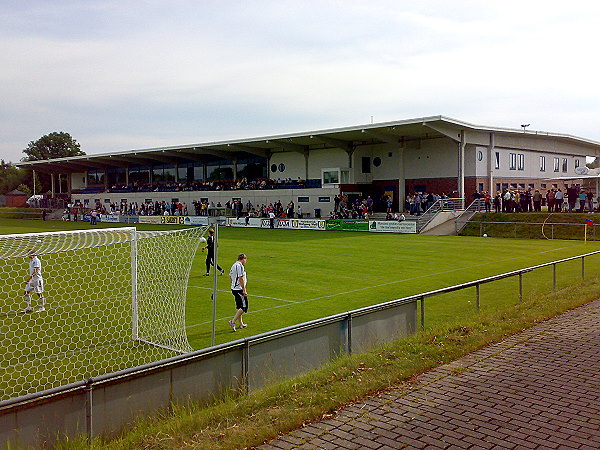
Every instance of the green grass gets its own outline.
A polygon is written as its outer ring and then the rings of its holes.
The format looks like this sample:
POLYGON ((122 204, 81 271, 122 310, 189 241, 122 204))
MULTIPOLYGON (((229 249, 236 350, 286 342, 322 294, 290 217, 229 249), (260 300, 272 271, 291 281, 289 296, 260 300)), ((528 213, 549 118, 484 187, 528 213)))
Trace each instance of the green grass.
MULTIPOLYGON (((227 275, 218 277, 216 325, 216 344, 221 343, 338 313, 407 296, 600 249, 600 244, 574 241, 503 239, 471 237, 404 235, 331 231, 303 231, 232 228, 220 228, 219 262, 227 272, 239 253, 244 252, 248 255, 247 269, 250 310, 245 319, 249 327, 232 334, 226 322, 235 312, 227 275)), ((204 254, 198 251, 195 258, 187 292, 186 322, 188 337, 192 346, 198 349, 211 345, 212 317, 212 277, 205 277, 204 254)), ((458 317, 475 316, 475 289, 469 289, 432 298, 426 301, 425 322, 428 329, 444 326, 458 317)), ((64 348, 78 347, 83 338, 86 348, 93 348, 94 341, 102 331, 96 320, 107 326, 114 320, 129 320, 127 300, 116 309, 125 311, 116 318, 99 310, 97 319, 90 318, 86 336, 72 336, 77 323, 64 319, 47 342, 69 343, 64 348)), ((481 286, 481 313, 492 314, 514 304, 518 295, 518 277, 481 286)), ((64 263, 55 268, 45 265, 45 273, 48 303, 58 296, 58 291, 71 292, 72 301, 78 302, 90 294, 85 289, 86 280, 74 283, 68 276, 70 264, 64 263)), ((0 234, 90 228, 86 223, 19 220, 3 220, 0 224, 0 234)), ((552 268, 527 273, 524 277, 524 296, 544 295, 552 289, 552 268)), ((578 283, 581 278, 581 262, 575 261, 561 265, 558 271, 558 288, 578 283)), ((64 364, 70 364, 68 373, 76 374, 67 381, 95 375, 79 368, 89 368, 89 360, 71 362, 61 353, 64 364)), ((14 320, 12 333, 22 333, 24 341, 35 345, 35 336, 43 333, 44 323, 32 337, 14 320)), ((586 260, 587 274, 597 273, 600 266, 600 256, 586 260)), ((119 280, 121 270, 114 269, 102 290, 110 290, 110 281, 119 280)), ((53 385, 60 384, 59 373, 67 373, 59 363, 52 375, 53 385)), ((140 230, 174 229, 158 225, 137 225, 140 230)), ((97 352, 90 350, 90 358, 101 358, 104 348, 97 352)), ((132 365, 141 359, 136 356, 130 356, 132 365)), ((125 347, 115 352, 128 352, 125 347)), ((116 224, 102 224, 103 228, 116 224)), ((111 365, 112 370, 122 368, 111 365)))

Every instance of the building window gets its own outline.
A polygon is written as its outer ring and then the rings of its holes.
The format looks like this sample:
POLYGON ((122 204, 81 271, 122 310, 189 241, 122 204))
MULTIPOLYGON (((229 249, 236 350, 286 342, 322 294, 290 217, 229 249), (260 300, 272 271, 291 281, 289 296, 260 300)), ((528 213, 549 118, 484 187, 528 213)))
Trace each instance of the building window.
POLYGON ((580 165, 580 161, 579 159, 575 159, 575 168, 578 168, 580 165))
POLYGON ((318 201, 322 203, 331 202, 330 197, 320 197, 319 196, 318 201))
POLYGON ((563 158, 562 161, 562 172, 565 173, 568 171, 568 160, 567 158, 563 158))
POLYGON ((500 167, 500 154, 499 152, 495 152, 495 169, 499 169, 500 167))
POLYGON ((559 172, 560 170, 560 159, 558 157, 554 157, 553 159, 554 163, 554 172, 559 172))
POLYGON ((502 183, 502 188, 503 190, 507 190, 509 186, 508 183, 502 183))
POLYGON ((500 191, 501 189, 501 185, 500 183, 496 183, 496 191, 500 191))
POLYGON ((305 202, 303 203, 309 202, 309 197, 298 197, 298 203, 302 203, 305 202))
POLYGON ((483 192, 484 190, 484 185, 483 183, 479 183, 479 192, 483 192))
POLYGON ((483 153, 480 149, 477 153, 477 159, 478 161, 482 161, 483 159, 483 153))
POLYGON ((540 185, 542 189, 546 189, 547 188, 547 184, 545 183, 541 183, 541 185, 540 185))
POLYGON ((371 173, 371 162, 370 157, 362 157, 362 173, 365 174, 371 173))
POLYGON ((271 167, 271 172, 275 173, 276 171, 277 173, 277 166, 276 164, 272 164, 271 167))
POLYGON ((281 163, 278 166, 279 173, 280 172, 284 172, 286 167, 285 168, 285 164, 281 163))
POLYGON ((375 157, 373 160, 373 164, 375 167, 379 167, 381 165, 382 161, 380 157, 375 157))
POLYGON ((512 170, 516 170, 517 162, 517 157, 516 153, 510 153, 509 155, 510 159, 509 164, 509 169, 512 170))
POLYGON ((546 157, 544 156, 540 156, 540 170, 541 172, 545 172, 546 170, 546 157))
POLYGON ((524 170, 524 154, 518 154, 518 170, 524 170))

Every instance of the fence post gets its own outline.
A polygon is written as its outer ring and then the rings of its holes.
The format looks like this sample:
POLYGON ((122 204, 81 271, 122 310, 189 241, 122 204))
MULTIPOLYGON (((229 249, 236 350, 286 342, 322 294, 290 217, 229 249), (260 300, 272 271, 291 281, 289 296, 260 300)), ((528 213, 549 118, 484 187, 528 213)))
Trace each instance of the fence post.
POLYGON ((517 238, 517 222, 514 222, 514 237, 517 238))
POLYGON ((478 313, 480 310, 480 283, 476 284, 476 309, 478 313))
POLYGON ((350 356, 352 353, 352 315, 348 313, 347 320, 347 352, 350 356))
POLYGON ((423 296, 420 297, 421 305, 421 330, 424 331, 425 327, 425 309, 424 307, 425 297, 423 296))
POLYGON ((479 232, 480 230, 479 236, 481 237, 483 233, 482 232, 483 223, 481 221, 480 223, 480 228, 479 232))
POLYGON ((522 302, 523 294, 523 284, 522 286, 523 275, 521 271, 519 274, 519 302, 522 302))
POLYGON ((553 263, 553 290, 556 290, 557 286, 556 268, 556 263, 553 263))
POLYGON ((554 224, 551 224, 551 238, 553 241, 554 237, 554 224))
POLYGON ((244 394, 248 394, 250 390, 249 389, 249 362, 250 356, 249 354, 250 340, 247 339, 243 344, 242 351, 242 384, 241 389, 244 394))
POLYGON ((91 444, 93 437, 93 406, 92 402, 93 398, 93 386, 92 379, 88 379, 86 383, 85 389, 86 395, 86 436, 88 444, 91 444))
POLYGON ((585 280, 585 256, 582 256, 581 261, 581 270, 582 280, 585 280))

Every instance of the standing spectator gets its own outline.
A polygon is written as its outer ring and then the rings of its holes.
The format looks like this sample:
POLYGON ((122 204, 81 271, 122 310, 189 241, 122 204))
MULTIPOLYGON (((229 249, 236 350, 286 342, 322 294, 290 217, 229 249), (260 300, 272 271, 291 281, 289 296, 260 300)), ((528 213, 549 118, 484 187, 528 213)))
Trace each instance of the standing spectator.
MULTIPOLYGON (((208 232, 209 234, 207 239, 206 246, 202 248, 202 252, 207 249, 207 254, 205 262, 206 266, 206 272, 204 276, 210 276, 210 266, 215 264, 214 257, 214 229, 210 228, 208 232)), ((224 270, 217 264, 216 268, 220 272, 220 276, 224 274, 224 270)))
POLYGON ((491 196, 487 190, 484 194, 485 211, 486 213, 490 213, 491 211, 491 196))
POLYGON ((594 210, 593 204, 594 202, 594 196, 591 190, 592 189, 587 189, 586 196, 586 200, 588 212, 592 213, 594 210))
POLYGON ((340 207, 340 199, 338 195, 335 195, 334 200, 334 212, 337 213, 340 207))
POLYGON ((553 189, 549 189, 546 196, 548 207, 548 212, 554 212, 555 196, 554 190, 553 189))
POLYGON ((533 195, 533 201, 534 211, 537 212, 541 212, 541 206, 542 196, 540 192, 536 189, 533 195))
POLYGON ((248 257, 243 253, 239 254, 236 262, 232 266, 229 275, 231 282, 231 290, 235 300, 236 306, 236 311, 232 319, 228 322, 233 332, 236 332, 236 324, 239 319, 239 328, 241 329, 248 326, 243 321, 242 315, 248 311, 247 280, 245 265, 248 257))
POLYGON ((90 214, 90 225, 96 225, 97 219, 97 214, 98 214, 96 210, 92 210, 90 214))
POLYGON ((47 212, 46 209, 42 209, 42 218, 44 222, 46 219, 47 212))
POLYGON ((572 184, 570 188, 567 188, 567 196, 568 208, 568 212, 572 212, 575 208, 577 197, 577 192, 574 184, 572 184))
POLYGON ((299 205, 297 209, 297 214, 299 219, 300 217, 300 220, 303 216, 302 209, 303 208, 299 205))
POLYGON ((501 209, 501 193, 499 192, 497 192, 496 196, 495 196, 493 201, 494 205, 494 209, 496 213, 499 213, 501 209))
POLYGON ((579 201, 580 207, 578 211, 579 212, 583 213, 585 208, 585 204, 587 199, 587 196, 584 190, 581 190, 579 194, 579 201))
POLYGON ((564 195, 560 188, 558 188, 555 194, 555 212, 561 212, 562 210, 563 203, 564 199, 564 195))

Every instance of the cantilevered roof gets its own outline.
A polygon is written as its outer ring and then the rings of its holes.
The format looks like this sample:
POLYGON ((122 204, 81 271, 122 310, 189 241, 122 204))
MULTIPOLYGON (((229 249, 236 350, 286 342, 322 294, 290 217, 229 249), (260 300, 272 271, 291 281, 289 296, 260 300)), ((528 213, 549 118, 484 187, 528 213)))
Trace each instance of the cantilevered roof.
POLYGON ((427 138, 448 137, 459 141, 460 131, 468 131, 543 138, 569 142, 589 149, 595 154, 600 152, 600 143, 570 135, 555 133, 474 125, 444 116, 431 116, 412 119, 314 131, 240 139, 141 149, 28 162, 20 162, 15 166, 47 172, 61 173, 82 172, 92 168, 123 167, 134 164, 147 165, 161 163, 172 163, 178 160, 206 162, 225 159, 229 160, 246 158, 251 155, 267 157, 274 153, 288 151, 303 153, 314 149, 340 148, 349 151, 362 145, 385 143, 396 143, 427 138))

